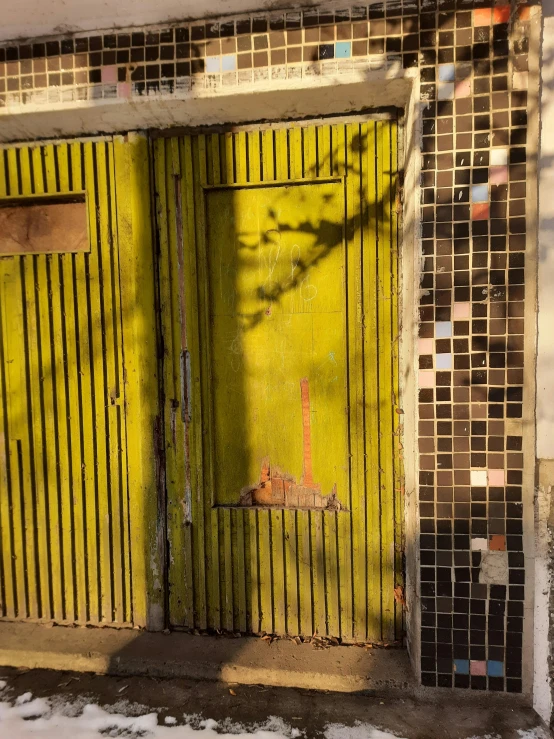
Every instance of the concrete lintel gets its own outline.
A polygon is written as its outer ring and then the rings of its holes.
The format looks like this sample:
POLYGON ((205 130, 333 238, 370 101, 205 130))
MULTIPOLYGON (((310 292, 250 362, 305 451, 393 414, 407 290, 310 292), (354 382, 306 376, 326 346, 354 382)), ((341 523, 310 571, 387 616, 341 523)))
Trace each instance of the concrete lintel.
POLYGON ((376 70, 364 70, 359 73, 330 76, 317 76, 295 80, 274 80, 269 84, 254 84, 216 90, 137 96, 126 99, 117 98, 49 104, 27 103, 0 115, 0 143, 79 136, 147 129, 162 129, 174 127, 198 127, 221 124, 281 120, 326 115, 340 115, 364 109, 388 106, 403 108, 409 98, 413 81, 400 69, 390 67, 376 70))

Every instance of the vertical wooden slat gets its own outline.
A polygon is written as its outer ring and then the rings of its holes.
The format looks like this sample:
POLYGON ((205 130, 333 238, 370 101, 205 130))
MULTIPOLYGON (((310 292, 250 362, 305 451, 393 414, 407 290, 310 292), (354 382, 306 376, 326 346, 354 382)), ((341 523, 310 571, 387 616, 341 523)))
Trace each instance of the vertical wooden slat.
MULTIPOLYGON (((199 586, 204 592, 198 591, 197 624, 199 628, 207 628, 208 622, 220 625, 219 559, 216 535, 218 531, 217 511, 211 509, 209 500, 205 500, 204 484, 212 485, 211 446, 209 440, 202 438, 201 429, 206 428, 209 421, 209 368, 206 360, 207 318, 198 316, 198 336, 196 357, 201 389, 198 401, 194 406, 194 412, 198 417, 199 426, 197 431, 201 440, 201 447, 198 451, 197 463, 203 467, 203 460, 207 461, 206 472, 202 476, 203 484, 197 486, 196 494, 198 505, 198 535, 201 561, 196 560, 199 571, 199 586)), ((205 241, 206 231, 203 193, 201 183, 206 164, 205 159, 205 136, 192 139, 194 196, 195 210, 195 240, 196 252, 197 294, 196 301, 201 300, 205 306, 207 286, 205 241)))
MULTIPOLYGON (((183 264, 185 288, 185 301, 186 325, 188 348, 191 358, 191 385, 190 392, 191 414, 188 424, 188 445, 190 457, 190 520, 184 523, 184 574, 181 582, 185 583, 184 602, 184 619, 187 626, 194 626, 194 607, 196 591, 194 585, 194 552, 193 543, 194 533, 190 522, 194 520, 195 492, 203 487, 203 480, 201 458, 201 436, 193 433, 196 424, 200 424, 199 413, 201 405, 198 399, 199 384, 198 327, 197 319, 190 320, 193 308, 198 303, 194 293, 197 278, 194 197, 191 145, 190 137, 180 140, 179 146, 183 212, 183 264)), ((173 463, 178 466, 178 459, 173 463)))
POLYGON ((271 512, 271 548, 272 576, 273 592, 272 596, 274 615, 274 631, 278 634, 282 634, 286 633, 285 607, 285 568, 283 542, 284 538, 283 511, 277 510, 271 512))
POLYGON ((295 635, 300 635, 298 589, 298 557, 297 548, 296 515, 295 511, 291 510, 284 510, 285 561, 286 591, 286 629, 288 634, 295 635))
MULTIPOLYGON (((67 418, 67 435, 70 442, 70 473, 69 485, 70 489, 70 508, 72 512, 72 525, 74 545, 74 558, 72 564, 75 581, 76 598, 75 603, 75 619, 84 623, 87 619, 87 599, 85 530, 82 488, 82 471, 83 459, 81 455, 80 434, 81 402, 80 391, 80 376, 78 366, 79 327, 75 307, 76 296, 75 281, 75 256, 69 255, 61 260, 63 291, 62 299, 65 319, 63 325, 66 359, 65 376, 68 407, 67 418)), ((71 161, 66 164, 71 168, 71 181, 75 189, 79 189, 81 182, 81 173, 80 144, 71 144, 70 149, 71 161)), ((69 176, 67 186, 69 190, 69 176)))
POLYGON ((131 597, 131 565, 129 523, 129 504, 127 466, 127 438, 125 418, 125 395, 124 388, 125 380, 123 360, 123 333, 120 286, 120 273, 118 227, 118 214, 116 206, 116 178, 114 144, 110 142, 108 147, 109 159, 108 181, 110 185, 110 196, 108 206, 110 210, 110 233, 111 237, 110 264, 110 273, 112 284, 112 301, 106 306, 109 312, 108 319, 113 323, 113 351, 114 355, 116 403, 111 409, 115 416, 115 437, 111 442, 118 482, 117 489, 117 505, 119 513, 119 542, 121 549, 121 574, 122 600, 119 618, 121 623, 132 621, 131 597))
POLYGON ((246 512, 242 510, 233 510, 232 514, 234 518, 234 528, 236 531, 236 569, 235 580, 237 583, 238 601, 235 605, 238 615, 235 627, 239 632, 244 633, 247 631, 247 582, 245 540, 246 535, 245 518, 246 512))
POLYGON ((109 237, 105 215, 106 191, 106 152, 103 144, 94 146, 95 176, 97 184, 97 204, 94 227, 95 237, 89 257, 92 330, 91 337, 92 355, 91 359, 94 370, 94 407, 96 431, 96 459, 97 471, 96 512, 99 540, 101 599, 101 621, 112 621, 115 604, 111 578, 112 560, 111 495, 111 468, 110 459, 108 407, 110 390, 108 386, 107 345, 107 328, 103 300, 103 287, 102 280, 106 255, 105 241, 109 237), (109 495, 102 494, 105 490, 110 490, 109 495))
POLYGON ((248 510, 248 516, 249 526, 248 526, 250 546, 250 563, 251 585, 251 598, 250 602, 251 616, 251 631, 256 634, 260 632, 261 628, 260 597, 261 588, 260 577, 260 564, 259 560, 260 552, 258 541, 258 510, 248 510))
POLYGON ((325 590, 326 600, 326 609, 328 628, 328 635, 335 637, 340 637, 339 597, 338 557, 337 546, 337 513, 330 513, 323 516, 326 584, 325 590))
POLYGON ((381 216, 379 222, 378 267, 378 329, 380 338, 378 358, 379 362, 379 422, 381 486, 381 579, 382 627, 384 639, 394 639, 394 526, 392 438, 392 406, 393 400, 391 392, 392 369, 391 352, 392 329, 391 320, 390 221, 390 138, 387 134, 388 123, 379 121, 377 125, 377 134, 379 146, 377 180, 378 192, 378 200, 381 204, 381 216))
MULTIPOLYGON (((76 620, 74 567, 75 555, 73 544, 74 532, 73 514, 71 465, 72 461, 71 454, 74 439, 70 436, 68 426, 70 411, 67 375, 67 339, 66 335, 67 317, 63 300, 64 291, 63 264, 71 260, 71 255, 53 255, 51 263, 52 294, 51 301, 54 344, 54 363, 53 370, 56 385, 57 425, 59 452, 59 475, 63 554, 64 592, 64 614, 66 620, 72 621, 76 620)), ((68 144, 61 144, 55 147, 56 177, 60 192, 69 192, 68 144)))
MULTIPOLYGON (((278 180, 284 180, 288 178, 289 162, 288 133, 288 129, 279 129, 273 132, 274 136, 275 158, 275 178, 278 180)), ((291 162, 291 170, 292 172, 293 162, 291 162)), ((294 156, 293 151, 290 156, 294 156)), ((264 148, 265 146, 265 137, 264 139, 264 148)))
POLYGON ((313 608, 314 630, 320 634, 327 635, 328 631, 325 591, 325 559, 323 535, 323 518, 325 514, 321 511, 310 511, 311 547, 311 556, 313 599, 313 608))
POLYGON ((272 634, 274 630, 272 595, 272 583, 273 575, 271 567, 271 555, 270 524, 269 520, 271 513, 267 510, 260 510, 258 513, 258 535, 259 557, 260 602, 261 606, 260 620, 261 630, 272 634))
POLYGON ((375 123, 371 120, 364 131, 364 138, 366 142, 366 153, 362 160, 362 187, 364 200, 367 204, 367 216, 363 225, 363 264, 365 328, 363 349, 365 368, 365 406, 366 410, 365 435, 367 502, 368 570, 368 638, 377 641, 381 639, 381 606, 380 601, 381 559, 380 546, 375 546, 375 540, 380 540, 380 488, 379 465, 378 346, 375 340, 377 333, 377 243, 378 218, 376 170, 377 146, 375 123))
MULTIPOLYGON (((395 585, 403 585, 402 559, 403 545, 402 529, 404 509, 402 453, 400 437, 401 431, 401 404, 399 396, 400 389, 399 378, 399 351, 400 333, 398 305, 399 301, 398 268, 399 261, 398 244, 398 209, 401 204, 397 201, 398 185, 398 129, 396 121, 390 123, 391 151, 390 194, 391 212, 391 233, 390 237, 391 259, 391 274, 392 288, 391 301, 392 315, 391 319, 392 327, 392 390, 394 407, 393 412, 393 456, 394 476, 395 566, 395 585)), ((395 639, 401 640, 403 632, 403 604, 395 599, 395 639)))
POLYGON ((28 379, 30 411, 28 419, 31 457, 33 470, 29 504, 35 520, 33 537, 36 542, 36 590, 37 614, 39 618, 50 618, 49 556, 46 527, 46 492, 44 478, 44 449, 41 419, 41 399, 40 384, 35 380, 39 372, 38 347, 40 339, 37 329, 37 310, 35 284, 35 258, 22 259, 22 278, 24 287, 26 312, 25 317, 27 375, 28 379))
POLYGON ((2 424, 0 428, 1 437, 0 456, 0 546, 2 562, 2 615, 14 619, 17 615, 17 605, 15 567, 15 557, 11 518, 11 471, 9 441, 10 432, 8 414, 9 383, 6 368, 6 360, 9 356, 9 309, 6 297, 6 287, 10 279, 9 268, 9 260, 0 259, 0 360, 1 364, 0 381, 1 397, 2 401, 0 411, 2 424))
POLYGON ((360 130, 358 125, 351 124, 346 127, 347 177, 346 231, 349 236, 347 251, 348 255, 349 335, 349 394, 350 416, 351 488, 351 530, 352 546, 354 639, 365 640, 367 633, 367 571, 366 542, 366 491, 364 455, 364 359, 361 350, 363 339, 363 293, 365 288, 362 277, 363 225, 365 203, 360 191, 360 173, 361 163, 360 130))
MULTIPOLYGON (((168 178, 171 183, 171 141, 163 138, 154 140, 154 161, 156 185, 156 214, 160 252, 158 270, 162 327, 164 338, 163 380, 166 418, 168 423, 165 435, 166 483, 168 488, 167 523, 169 546, 169 560, 175 565, 170 569, 169 592, 169 604, 172 625, 184 625, 185 599, 173 579, 185 571, 184 558, 182 508, 179 504, 179 490, 182 496, 182 474, 184 467, 178 459, 181 441, 180 406, 181 401, 179 385, 177 358, 179 354, 179 344, 175 345, 175 338, 179 330, 179 316, 173 308, 178 298, 178 290, 172 291, 172 279, 177 280, 178 268, 176 263, 175 244, 171 244, 168 221, 168 178)), ((176 224, 171 224, 174 233, 176 224)))
POLYGON ((231 517, 231 512, 229 507, 216 512, 220 513, 223 530, 223 545, 224 557, 222 571, 224 578, 224 609, 223 628, 229 631, 234 631, 234 622, 233 613, 234 609, 233 590, 233 583, 235 575, 233 571, 233 555, 232 540, 231 517))
MULTIPOLYGON (((261 161, 260 138, 260 131, 248 132, 247 146, 248 144, 248 181, 253 182, 258 182, 262 180, 261 161)), ((272 136, 268 141, 266 146, 266 134, 271 132, 263 131, 263 179, 272 179, 273 167, 273 150, 272 146, 273 142, 272 136), (268 147, 271 142, 271 149, 268 147)))

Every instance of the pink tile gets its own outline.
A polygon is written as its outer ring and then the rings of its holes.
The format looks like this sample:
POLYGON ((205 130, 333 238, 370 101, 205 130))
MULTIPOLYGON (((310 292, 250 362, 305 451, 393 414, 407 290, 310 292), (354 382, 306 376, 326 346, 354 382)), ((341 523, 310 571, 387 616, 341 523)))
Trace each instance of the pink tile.
POLYGON ((470 304, 468 303, 454 302, 453 317, 455 319, 460 319, 469 318, 470 314, 470 304))
POLYGON ((419 371, 419 388, 431 388, 435 386, 435 375, 434 371, 419 371))
POLYGON ((131 98, 131 86, 129 82, 118 83, 118 98, 131 98))
POLYGON ((434 349, 434 340, 430 338, 420 338, 418 342, 419 355, 428 355, 433 353, 434 349))
POLYGON ((508 182, 508 166, 491 166, 489 169, 489 180, 491 184, 496 185, 500 184, 504 184, 508 182))
POLYGON ((491 26, 491 8, 478 8, 473 11, 474 26, 491 26))
POLYGON ((101 78, 103 83, 117 83, 117 68, 114 64, 114 66, 106 66, 101 68, 101 78))
POLYGON ((472 203, 472 210, 471 214, 472 220, 486 220, 489 216, 489 203, 472 203))
POLYGON ((486 661, 476 660, 470 660, 470 675, 486 676, 486 661))
POLYGON ((471 94, 471 79, 464 79, 456 84, 455 91, 455 97, 458 98, 469 97, 471 94))
POLYGON ((489 469, 488 476, 488 480, 489 486, 504 486, 505 482, 505 475, 504 470, 496 469, 489 469))

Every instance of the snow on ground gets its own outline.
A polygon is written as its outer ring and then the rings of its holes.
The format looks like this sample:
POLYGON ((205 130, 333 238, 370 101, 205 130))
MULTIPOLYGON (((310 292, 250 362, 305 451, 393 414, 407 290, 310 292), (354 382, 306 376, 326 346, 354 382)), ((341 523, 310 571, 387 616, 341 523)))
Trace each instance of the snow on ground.
MULTIPOLYGON (((219 724, 215 721, 183 716, 183 724, 179 726, 177 717, 166 717, 162 724, 156 713, 145 713, 139 716, 129 716, 123 701, 119 701, 116 708, 119 712, 108 711, 98 705, 67 703, 33 697, 31 693, 25 693, 12 702, 0 702, 0 738, 5 739, 99 739, 103 737, 124 737, 128 739, 300 739, 305 736, 304 732, 289 726, 278 717, 270 717, 263 725, 252 727, 242 727, 228 720, 219 724)), ((367 725, 348 727, 335 724, 327 726, 326 739, 400 739, 394 735, 367 725)), ((135 714, 136 706, 128 706, 135 714)))
MULTIPOLYGON (((67 703, 58 698, 34 698, 30 692, 20 695, 17 699, 0 701, 0 739, 99 739, 106 737, 133 739, 307 739, 305 732, 289 726, 280 718, 270 716, 263 725, 248 727, 241 726, 228 719, 219 723, 212 720, 204 720, 196 716, 167 716, 162 720, 156 712, 147 713, 145 708, 121 700, 107 710, 95 704, 87 703, 84 698, 79 702, 67 703)), ((325 730, 325 739, 405 739, 367 724, 355 723, 353 727, 330 723, 325 730)), ((529 731, 519 730, 520 739, 547 739, 547 734, 540 728, 529 731)), ((490 736, 472 737, 472 739, 500 739, 490 736)), ((4 693, 5 682, 0 681, 0 693, 4 693)))

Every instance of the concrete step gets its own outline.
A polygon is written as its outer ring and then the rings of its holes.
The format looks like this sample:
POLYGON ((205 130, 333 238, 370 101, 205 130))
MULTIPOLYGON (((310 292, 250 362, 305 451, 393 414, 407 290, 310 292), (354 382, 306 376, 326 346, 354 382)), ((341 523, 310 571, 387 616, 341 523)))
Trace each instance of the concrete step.
POLYGON ((260 684, 269 686, 347 692, 402 690, 414 691, 417 687, 406 650, 340 646, 318 649, 307 643, 298 644, 290 640, 276 640, 271 643, 256 637, 236 638, 192 635, 185 633, 152 633, 129 629, 68 627, 26 623, 0 622, 0 665, 29 669, 42 668, 124 676, 177 677, 251 685, 260 684))

